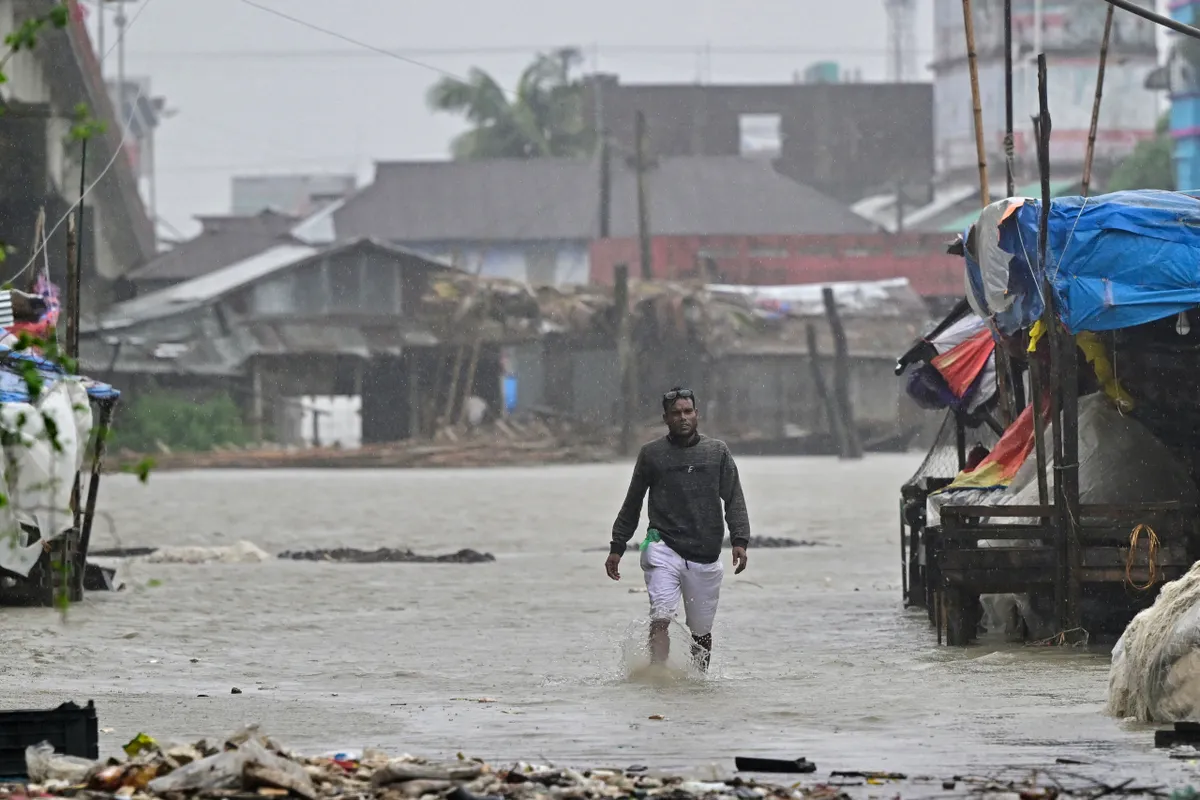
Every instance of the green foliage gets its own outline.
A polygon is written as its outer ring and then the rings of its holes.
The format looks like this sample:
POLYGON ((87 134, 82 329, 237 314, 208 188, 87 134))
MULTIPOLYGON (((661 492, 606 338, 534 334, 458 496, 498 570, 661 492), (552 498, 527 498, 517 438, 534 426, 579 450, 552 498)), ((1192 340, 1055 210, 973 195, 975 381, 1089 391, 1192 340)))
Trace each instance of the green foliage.
POLYGON ((450 148, 455 159, 501 158, 566 157, 586 155, 593 150, 594 138, 584 116, 584 83, 573 71, 583 61, 580 52, 572 48, 564 48, 549 54, 540 54, 521 75, 515 93, 512 97, 487 73, 477 68, 471 69, 466 80, 449 77, 443 78, 431 87, 427 95, 427 103, 433 110, 457 114, 465 118, 473 127, 454 139, 450 148))
POLYGON ((1165 116, 1159 120, 1155 138, 1140 142, 1133 151, 1114 171, 1107 184, 1106 191, 1120 191, 1134 189, 1156 189, 1173 190, 1177 189, 1173 151, 1173 141, 1169 132, 1169 119, 1165 116))
POLYGON ((107 124, 92 117, 89 107, 84 103, 80 103, 74 109, 72 126, 68 136, 69 142, 80 142, 102 134, 107 130, 107 124))
POLYGON ((6 59, 14 53, 24 50, 32 50, 37 44, 39 35, 44 28, 48 26, 58 29, 65 28, 69 22, 69 8, 67 0, 54 6, 47 14, 23 20, 17 29, 6 36, 3 43, 10 49, 6 59))
MULTIPOLYGON (((228 394, 217 394, 199 403, 191 397, 164 390, 158 390, 139 395, 122 414, 122 423, 114 438, 118 447, 141 453, 157 452, 161 445, 173 451, 205 451, 221 445, 243 445, 248 439, 242 420, 240 410, 228 394)), ((138 470, 139 477, 147 475, 153 462, 143 462, 144 470, 138 470)))

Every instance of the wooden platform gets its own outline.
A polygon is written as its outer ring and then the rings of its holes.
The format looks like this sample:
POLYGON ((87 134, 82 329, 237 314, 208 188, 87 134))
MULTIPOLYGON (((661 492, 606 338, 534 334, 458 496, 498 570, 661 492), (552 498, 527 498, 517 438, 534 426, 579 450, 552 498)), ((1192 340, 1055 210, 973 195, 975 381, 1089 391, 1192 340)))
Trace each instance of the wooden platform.
MULTIPOLYGON (((945 506, 941 511, 941 526, 922 530, 925 565, 923 579, 930 602, 930 613, 939 634, 950 645, 966 645, 975 638, 979 612, 978 597, 983 594, 1039 594, 1053 596, 1056 609, 1073 600, 1063 595, 1068 582, 1067 558, 1077 557, 1080 561, 1070 573, 1079 586, 1123 588, 1133 601, 1115 614, 1150 606, 1162 584, 1184 575, 1200 555, 1200 526, 1196 508, 1176 503, 1142 505, 1080 507, 1078 547, 1068 547, 1052 506, 945 506), (1141 525, 1136 550, 1131 552, 1131 534, 1141 525), (999 520, 1038 520, 1009 525, 999 520)), ((1130 619, 1115 620, 1122 628, 1130 619)))

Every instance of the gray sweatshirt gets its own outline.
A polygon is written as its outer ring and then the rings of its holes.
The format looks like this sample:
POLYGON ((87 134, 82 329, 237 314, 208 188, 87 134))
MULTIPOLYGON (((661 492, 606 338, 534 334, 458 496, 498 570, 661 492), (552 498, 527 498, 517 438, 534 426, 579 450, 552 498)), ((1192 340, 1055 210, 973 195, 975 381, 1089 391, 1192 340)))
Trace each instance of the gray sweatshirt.
POLYGON ((667 436, 644 445, 638 455, 628 492, 613 527, 610 552, 622 555, 639 524, 644 497, 649 490, 649 525, 661 534, 662 541, 684 559, 698 563, 712 563, 720 559, 726 522, 733 546, 747 547, 750 535, 749 520, 736 465, 724 442, 697 434, 690 442, 678 445, 667 436))

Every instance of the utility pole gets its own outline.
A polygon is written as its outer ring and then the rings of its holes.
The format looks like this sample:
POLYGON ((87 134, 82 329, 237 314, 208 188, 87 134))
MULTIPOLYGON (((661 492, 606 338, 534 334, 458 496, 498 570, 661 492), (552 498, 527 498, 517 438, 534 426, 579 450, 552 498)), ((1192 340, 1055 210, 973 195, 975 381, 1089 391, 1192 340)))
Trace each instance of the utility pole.
MULTIPOLYGON (((118 124, 125 126, 128 113, 125 106, 126 100, 125 38, 127 19, 125 12, 126 0, 117 0, 117 15, 115 21, 118 32, 118 124)), ((120 133, 123 137, 126 132, 123 127, 120 133)))
POLYGON ((635 116, 635 158, 638 228, 640 260, 642 278, 648 281, 653 279, 651 244, 649 226, 649 214, 645 186, 645 175, 647 168, 646 143, 646 123, 644 113, 639 109, 635 116))

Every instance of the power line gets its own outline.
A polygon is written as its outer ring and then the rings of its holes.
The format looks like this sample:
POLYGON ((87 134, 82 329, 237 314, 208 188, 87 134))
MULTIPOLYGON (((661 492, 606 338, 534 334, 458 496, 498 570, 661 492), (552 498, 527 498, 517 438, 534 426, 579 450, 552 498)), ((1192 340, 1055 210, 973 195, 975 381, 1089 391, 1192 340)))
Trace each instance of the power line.
MULTIPOLYGON (((393 49, 366 45, 372 52, 343 48, 233 50, 159 51, 148 50, 131 52, 130 56, 143 59, 198 60, 215 61, 227 59, 261 61, 335 59, 355 59, 379 55, 400 58, 427 69, 445 72, 437 67, 416 60, 421 58, 523 55, 560 49, 562 45, 515 45, 427 48, 398 46, 393 49)), ((678 45, 665 44, 647 45, 618 44, 614 45, 589 45, 587 52, 601 55, 672 55, 690 58, 702 53, 725 57, 844 56, 886 56, 888 52, 885 48, 841 48, 781 47, 678 45)), ((932 48, 921 48, 918 53, 933 54, 932 48)), ((294 20, 272 9, 265 10, 294 20)), ((247 0, 242 0, 258 7, 265 8, 247 0)))
POLYGON ((424 62, 362 41, 323 27, 262 4, 253 0, 241 0, 243 3, 311 30, 325 34, 381 55, 405 62, 411 65, 426 69, 460 81, 464 79, 454 73, 424 62))

